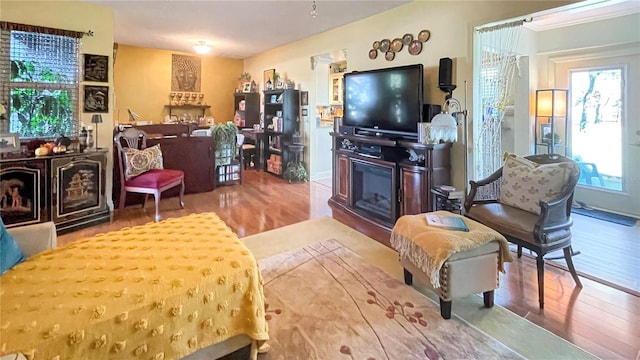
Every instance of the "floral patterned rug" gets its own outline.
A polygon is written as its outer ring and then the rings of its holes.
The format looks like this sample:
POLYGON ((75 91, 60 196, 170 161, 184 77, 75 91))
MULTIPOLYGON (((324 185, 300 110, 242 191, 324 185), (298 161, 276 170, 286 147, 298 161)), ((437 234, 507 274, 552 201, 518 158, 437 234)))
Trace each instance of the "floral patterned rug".
MULTIPOLYGON (((260 359, 439 359, 499 358, 522 359, 520 355, 458 317, 454 314, 450 320, 445 320, 440 316, 439 305, 380 269, 370 264, 335 240, 326 240, 303 248, 272 256, 259 261, 265 282, 266 310, 270 336, 268 353, 259 355, 260 359)), ((477 309, 489 312, 493 309, 477 309)))

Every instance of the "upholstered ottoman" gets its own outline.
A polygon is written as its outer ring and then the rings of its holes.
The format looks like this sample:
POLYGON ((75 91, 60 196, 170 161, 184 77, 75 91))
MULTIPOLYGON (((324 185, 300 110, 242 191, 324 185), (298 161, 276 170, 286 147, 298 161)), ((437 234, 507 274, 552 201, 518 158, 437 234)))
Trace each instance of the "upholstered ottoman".
POLYGON ((512 260, 506 239, 495 231, 479 223, 459 215, 443 211, 437 211, 436 214, 462 218, 469 228, 469 232, 443 229, 427 225, 425 214, 405 215, 398 219, 391 234, 391 245, 398 251, 401 263, 404 269, 404 280, 407 285, 412 285, 414 277, 434 291, 440 298, 441 316, 446 319, 451 318, 452 299, 482 292, 484 296, 485 307, 492 307, 494 302, 494 291, 499 285, 498 271, 504 271, 503 262, 512 260))

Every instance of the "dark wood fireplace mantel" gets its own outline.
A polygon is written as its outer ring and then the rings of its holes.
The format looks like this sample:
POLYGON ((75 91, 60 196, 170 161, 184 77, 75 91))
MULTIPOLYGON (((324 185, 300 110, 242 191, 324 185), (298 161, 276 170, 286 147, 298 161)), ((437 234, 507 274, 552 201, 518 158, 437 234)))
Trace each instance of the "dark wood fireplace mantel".
POLYGON ((434 208, 434 200, 430 190, 433 186, 451 184, 451 161, 450 157, 451 143, 429 144, 420 144, 414 141, 386 139, 357 135, 344 135, 333 133, 333 179, 332 196, 329 201, 335 218, 359 230, 389 246, 388 237, 380 234, 389 233, 398 217, 404 215, 432 212, 434 208), (381 209, 372 209, 361 205, 362 199, 373 196, 386 201, 387 195, 392 209, 381 215, 381 209), (369 175, 373 178, 367 180, 367 168, 378 168, 386 172, 378 171, 369 175), (387 173, 390 179, 383 181, 379 179, 381 173, 387 173), (390 183, 390 189, 379 191, 382 182, 386 188, 390 183), (381 237, 387 241, 380 241, 381 237))

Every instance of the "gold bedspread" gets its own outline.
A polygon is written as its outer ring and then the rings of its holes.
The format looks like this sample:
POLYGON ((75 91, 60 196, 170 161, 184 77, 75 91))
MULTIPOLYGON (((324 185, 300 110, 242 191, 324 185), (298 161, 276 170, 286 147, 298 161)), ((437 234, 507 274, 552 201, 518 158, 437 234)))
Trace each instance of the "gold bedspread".
POLYGON ((264 312, 263 280, 256 261, 248 249, 215 213, 202 213, 120 230, 80 240, 65 247, 42 252, 0 276, 0 354, 19 352, 34 360, 93 359, 178 359, 202 348, 240 334, 245 334, 256 340, 268 340, 268 335, 264 312))

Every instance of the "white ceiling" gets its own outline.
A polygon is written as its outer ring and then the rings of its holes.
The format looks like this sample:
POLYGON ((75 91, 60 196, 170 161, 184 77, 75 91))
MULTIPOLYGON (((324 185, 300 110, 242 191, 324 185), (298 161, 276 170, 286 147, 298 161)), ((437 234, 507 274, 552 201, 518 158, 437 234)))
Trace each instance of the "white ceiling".
POLYGON ((541 31, 576 25, 589 22, 607 19, 636 13, 640 12, 640 0, 588 0, 539 13, 532 16, 532 21, 525 23, 524 26, 535 31, 541 31))
POLYGON ((286 44, 380 13, 409 2, 405 0, 380 1, 376 0, 334 1, 321 0, 316 2, 318 15, 314 20, 311 16, 313 1, 248 1, 240 0, 232 1, 202 0, 198 1, 182 0, 137 0, 133 1, 117 0, 84 0, 112 7, 114 11, 114 39, 116 43, 135 46, 189 52, 193 52, 192 45, 202 40, 213 47, 211 55, 243 59, 273 48, 286 44))
MULTIPOLYGON (((204 41, 213 47, 210 55, 243 59, 260 53, 388 10, 406 4, 412 0, 316 0, 318 15, 315 19, 310 16, 313 1, 305 0, 257 0, 252 1, 242 0, 231 1, 211 0, 84 0, 112 7, 114 11, 114 42, 121 44, 177 51, 193 52, 192 46, 199 41, 204 41)), ((640 12, 640 0, 588 0, 533 15, 533 21, 524 25, 535 31, 539 31, 640 12)))

